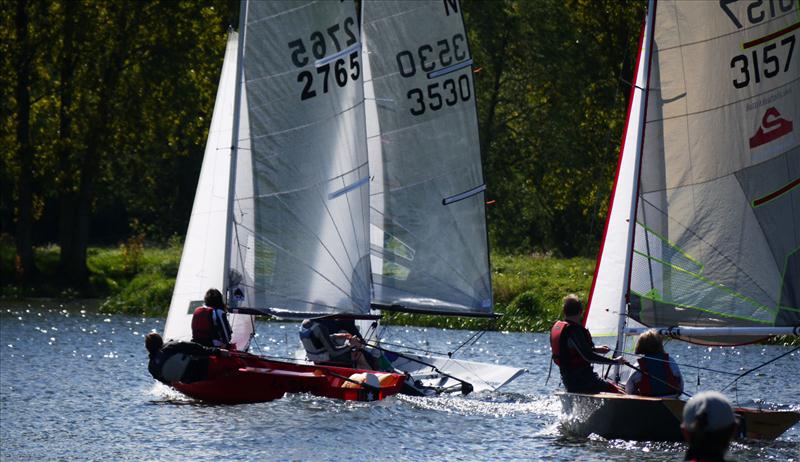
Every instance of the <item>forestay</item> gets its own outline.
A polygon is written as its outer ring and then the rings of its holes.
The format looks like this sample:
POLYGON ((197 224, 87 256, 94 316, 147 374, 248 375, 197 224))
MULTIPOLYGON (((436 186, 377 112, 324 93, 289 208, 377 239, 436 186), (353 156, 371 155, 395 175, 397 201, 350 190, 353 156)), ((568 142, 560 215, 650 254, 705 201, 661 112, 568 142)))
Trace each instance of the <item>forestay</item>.
MULTIPOLYGON (((658 1, 655 22, 642 154, 640 182, 631 269, 629 317, 651 327, 686 326, 752 328, 800 325, 800 137, 798 133, 800 110, 800 63, 797 47, 800 25, 797 1, 766 2, 690 2, 658 1)), ((728 337, 703 340, 729 344, 747 339, 728 337)))
POLYGON ((368 175, 359 34, 353 1, 325 2, 300 1, 266 2, 247 2, 243 58, 242 133, 249 132, 249 138, 242 137, 237 164, 231 252, 231 274, 229 290, 240 309, 275 314, 365 313, 369 311, 370 283, 368 252, 368 175))
MULTIPOLYGON (((203 161, 188 229, 164 333, 165 340, 191 340, 191 318, 195 308, 203 304, 203 296, 209 288, 223 289, 225 244, 226 216, 231 156, 231 142, 233 118, 238 34, 234 32, 229 36, 203 161)), ((252 318, 248 315, 230 315, 234 341, 240 349, 245 349, 252 333, 252 318)))
POLYGON ((363 1, 363 27, 372 80, 366 82, 372 106, 376 108, 377 120, 370 120, 370 166, 373 177, 370 201, 371 245, 375 307, 460 315, 490 315, 492 311, 492 291, 490 278, 483 192, 485 188, 481 165, 471 57, 458 0, 440 1, 363 1))

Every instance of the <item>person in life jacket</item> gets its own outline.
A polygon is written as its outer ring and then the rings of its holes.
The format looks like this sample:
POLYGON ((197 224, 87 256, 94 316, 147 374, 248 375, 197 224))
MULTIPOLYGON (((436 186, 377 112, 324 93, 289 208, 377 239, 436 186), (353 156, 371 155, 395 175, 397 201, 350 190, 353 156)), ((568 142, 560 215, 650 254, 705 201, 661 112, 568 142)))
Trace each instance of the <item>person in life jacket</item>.
POLYGON ((216 356, 228 357, 229 352, 216 348, 210 348, 191 342, 170 341, 164 344, 162 337, 156 333, 150 333, 145 338, 145 346, 149 353, 148 371, 157 380, 169 386, 175 382, 192 383, 206 379, 208 375, 210 356, 216 356))
POLYGON ((677 364, 664 350, 662 338, 655 330, 651 329, 640 335, 636 342, 635 354, 645 355, 637 360, 640 371, 635 371, 628 379, 625 386, 626 393, 658 397, 677 397, 683 392, 683 379, 677 364))
POLYGON ((690 398, 684 407, 681 428, 682 433, 688 445, 684 460, 700 462, 724 462, 724 457, 737 430, 738 426, 737 420, 730 403, 726 397, 720 393, 712 391, 703 391, 690 398))
POLYGON ((192 342, 208 347, 212 347, 234 349, 235 346, 231 344, 232 331, 226 315, 226 309, 221 292, 217 289, 211 288, 206 293, 204 299, 204 306, 198 307, 193 314, 191 327, 192 329, 192 342))
POLYGON ((318 364, 328 364, 370 370, 378 370, 378 353, 366 347, 365 342, 352 320, 318 319, 305 319, 301 324, 299 334, 302 343, 305 349, 308 359, 318 364))
POLYGON ((624 393, 615 383, 601 379, 593 370, 592 363, 603 364, 627 364, 623 357, 607 358, 601 355, 610 352, 609 347, 605 346, 596 347, 593 343, 590 332, 582 325, 582 303, 576 295, 571 294, 564 298, 563 307, 564 321, 557 321, 553 326, 550 332, 550 340, 553 360, 560 370, 562 381, 568 392, 579 393, 596 393, 601 392, 624 393))

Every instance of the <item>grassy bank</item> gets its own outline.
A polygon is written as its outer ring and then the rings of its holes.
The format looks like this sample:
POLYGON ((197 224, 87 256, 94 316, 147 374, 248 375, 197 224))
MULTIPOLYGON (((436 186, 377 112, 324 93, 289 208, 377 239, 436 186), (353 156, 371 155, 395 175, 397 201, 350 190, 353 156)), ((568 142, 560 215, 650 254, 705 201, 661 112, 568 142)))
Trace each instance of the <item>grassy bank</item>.
MULTIPOLYGON (((109 248, 94 247, 89 249, 87 263, 90 273, 88 286, 79 290, 64 285, 57 276, 59 249, 53 246, 35 248, 35 256, 40 275, 33 283, 26 287, 21 287, 14 283, 14 248, 8 238, 0 239, 0 296, 7 298, 22 298, 45 297, 67 300, 81 298, 99 298, 104 300, 100 308, 104 312, 166 317, 180 260, 182 246, 177 238, 165 246, 145 246, 142 236, 137 236, 117 247, 109 248)), ((496 255, 492 256, 495 311, 504 315, 494 320, 395 313, 384 313, 384 323, 460 329, 536 332, 546 331, 559 316, 562 297, 569 293, 575 293, 586 301, 594 269, 594 260, 586 258, 563 259, 536 255, 496 255)), ((770 343, 800 345, 800 337, 774 338, 770 343)))
POLYGON ((135 237, 120 246, 111 248, 91 247, 87 253, 87 264, 89 271, 89 281, 86 287, 77 288, 66 285, 59 277, 57 271, 59 248, 55 246, 35 247, 35 259, 39 275, 28 285, 23 287, 15 283, 14 260, 14 248, 6 241, 0 245, 0 274, 3 282, 0 292, 6 298, 48 297, 66 300, 78 298, 97 298, 104 299, 101 309, 106 312, 140 314, 151 316, 164 316, 168 309, 181 255, 181 242, 174 240, 164 247, 145 247, 142 237, 135 237))
MULTIPOLYGON (((58 246, 36 247, 35 256, 40 275, 30 286, 20 287, 14 283, 14 248, 7 239, 0 247, 0 271, 3 283, 1 290, 2 296, 9 298, 48 297, 64 299, 87 297, 106 299, 101 308, 107 312, 165 316, 170 300, 181 255, 181 244, 177 240, 164 247, 145 246, 141 238, 135 237, 116 248, 89 248, 87 264, 90 272, 89 286, 79 290, 63 285, 57 276, 58 246)), ((500 320, 490 320, 397 314, 389 315, 387 322, 428 326, 458 328, 487 328, 518 331, 545 331, 558 316, 560 302, 565 294, 574 292, 585 298, 591 281, 594 261, 585 258, 563 259, 541 256, 514 256, 494 255, 492 259, 495 311, 505 314, 500 320)))

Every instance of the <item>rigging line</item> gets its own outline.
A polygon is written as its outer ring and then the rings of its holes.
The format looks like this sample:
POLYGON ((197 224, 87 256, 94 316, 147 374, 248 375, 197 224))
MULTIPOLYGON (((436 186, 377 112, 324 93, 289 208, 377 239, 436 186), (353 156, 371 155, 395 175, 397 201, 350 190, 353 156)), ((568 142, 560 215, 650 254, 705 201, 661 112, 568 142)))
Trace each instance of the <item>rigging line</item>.
POLYGON ((713 250, 718 255, 727 261, 735 268, 749 279, 751 283, 757 287, 768 299, 769 297, 769 293, 757 283, 753 277, 740 267, 730 258, 712 244, 707 241, 693 230, 670 215, 666 211, 662 210, 654 204, 649 201, 640 193, 640 200, 647 204, 666 218, 671 221, 680 226, 701 242, 713 250))
MULTIPOLYGON (((250 288, 260 293, 277 296, 285 300, 294 301, 333 309, 340 312, 342 308, 338 306, 334 306, 319 302, 296 297, 269 290, 265 288, 255 285, 241 284, 243 287, 250 288)), ((242 306, 237 308, 245 309, 260 310, 265 308, 268 309, 274 308, 279 309, 284 309, 280 307, 264 307, 242 306)), ((281 318, 281 313, 273 313, 267 312, 266 314, 277 318, 281 318)), ((311 314, 318 314, 316 313, 308 312, 311 314)))
MULTIPOLYGON (((683 367, 691 368, 728 375, 732 375, 734 376, 739 375, 738 373, 714 369, 700 366, 692 364, 688 364, 675 362, 678 366, 683 367)), ((637 355, 639 354, 624 352, 624 351, 620 354, 642 359, 645 355, 637 355)), ((660 362, 669 363, 671 360, 664 360, 656 358, 650 357, 647 359, 660 362)))
POLYGON ((782 354, 752 369, 748 370, 741 374, 730 383, 719 391, 722 392, 735 383, 740 379, 745 376, 763 367, 784 357, 793 353, 798 350, 800 350, 800 346, 798 346, 789 351, 782 354))
MULTIPOLYGON (((321 237, 311 230, 309 226, 295 213, 293 208, 279 196, 275 197, 284 207, 295 220, 299 224, 304 228, 306 232, 313 236, 329 256, 341 273, 347 283, 352 287, 353 283, 349 274, 346 272, 327 245, 322 241, 321 237)), ((327 280, 338 289, 344 293, 346 297, 352 301, 354 301, 350 293, 345 291, 319 271, 313 268, 312 270, 327 280)), ((333 225, 338 234, 338 228, 334 221, 333 225)), ((323 199, 323 206, 327 209, 327 205, 323 199)), ((298 256, 294 258, 300 260, 298 256)), ((311 268, 310 264, 307 265, 311 268)))
POLYGON ((402 348, 410 350, 417 351, 430 354, 434 354, 442 356, 447 356, 447 353, 441 352, 431 351, 428 347, 427 349, 419 348, 411 346, 385 341, 379 342, 383 345, 386 345, 394 347, 402 348))
POLYGON ((463 342, 454 350, 452 352, 448 352, 448 356, 451 357, 470 342, 474 345, 483 335, 487 331, 483 330, 478 330, 463 342))
MULTIPOLYGON (((356 302, 352 298, 349 293, 344 290, 331 280, 311 265, 290 252, 282 246, 279 245, 275 242, 263 236, 256 236, 254 230, 248 228, 240 224, 239 226, 251 232, 257 239, 265 242, 282 252, 289 257, 299 262, 299 263, 318 275, 323 279, 329 282, 331 286, 343 293, 351 301, 356 302)), ((279 293, 266 291, 265 289, 259 289, 271 294, 280 295, 279 293)), ((348 283, 353 284, 346 275, 342 269, 342 274, 345 274, 348 283)), ((334 261, 338 267, 338 262, 334 259, 334 261)), ((255 289, 255 284, 253 284, 253 288, 255 289)), ((292 298, 281 295, 287 298, 292 298)), ((304 301, 299 299, 295 300, 304 301)))
POLYGON ((636 371, 641 373, 643 375, 647 375, 651 379, 655 380, 667 386, 671 389, 687 396, 691 398, 693 396, 687 392, 682 390, 675 386, 662 379, 651 374, 639 368, 628 363, 627 366, 636 371))
MULTIPOLYGON (((355 270, 359 261, 353 262, 347 245, 346 244, 338 225, 330 209, 328 202, 323 197, 322 204, 339 239, 341 247, 345 254, 345 257, 351 268, 351 278, 346 278, 351 285, 351 287, 355 285, 353 281, 357 282, 363 286, 369 286, 369 281, 363 279, 359 273, 355 270)), ((344 195, 348 205, 348 213, 350 216, 350 222, 354 233, 353 237, 357 239, 357 234, 355 234, 355 228, 353 224, 353 215, 350 207, 349 198, 347 194, 344 195)), ((344 273, 344 269, 336 262, 342 272, 344 273)), ((331 258, 335 261, 335 257, 331 254, 331 258)), ((356 244, 356 254, 358 249, 356 244)), ((367 255, 369 254, 369 250, 367 250, 367 255)), ((342 180, 344 183, 344 179, 342 176, 342 180)))
MULTIPOLYGON (((305 124, 296 126, 278 131, 255 134, 255 136, 251 130, 250 136, 251 142, 255 140, 259 140, 263 138, 269 138, 291 132, 308 128, 328 122, 346 113, 356 109, 363 105, 363 98, 358 100, 358 102, 351 106, 334 113, 327 117, 323 117, 319 119, 311 121, 305 124)), ((254 113, 256 109, 264 107, 275 107, 279 101, 272 101, 263 105, 255 106, 249 108, 249 113, 254 113)), ((287 94, 287 100, 293 95, 287 94)))
MULTIPOLYGON (((472 285, 465 275, 462 274, 459 268, 455 267, 451 262, 438 252, 434 251, 429 252, 431 255, 437 257, 440 261, 444 262, 451 271, 460 278, 465 285, 472 288, 472 285)), ((462 293, 472 299, 476 298, 465 291, 460 289, 424 270, 416 268, 415 271, 428 275, 432 279, 437 280, 447 287, 462 293)), ((388 217, 391 220, 389 224, 405 232, 417 242, 424 243, 425 241, 417 237, 415 233, 411 231, 401 224, 388 217)), ((386 222, 387 215, 371 205, 369 209, 384 218, 384 225, 386 222)), ((387 232, 384 227, 382 231, 386 234, 394 235, 387 232)), ((382 256, 384 256, 382 251, 381 250, 382 256)), ((484 289, 486 288, 484 284, 484 289)), ((387 254, 391 255, 395 254, 387 254)))
MULTIPOLYGON (((294 193, 298 193, 325 186, 333 182, 338 179, 342 179, 346 176, 357 172, 361 169, 368 166, 368 162, 364 162, 349 170, 341 173, 330 178, 300 187, 285 190, 268 192, 261 194, 253 194, 254 198, 264 199, 266 198, 277 197, 294 193)), ((253 162, 271 170, 274 166, 266 162, 265 163, 266 158, 265 159, 255 159, 253 162)), ((284 155, 281 152, 272 156, 267 156, 267 158, 284 155)))

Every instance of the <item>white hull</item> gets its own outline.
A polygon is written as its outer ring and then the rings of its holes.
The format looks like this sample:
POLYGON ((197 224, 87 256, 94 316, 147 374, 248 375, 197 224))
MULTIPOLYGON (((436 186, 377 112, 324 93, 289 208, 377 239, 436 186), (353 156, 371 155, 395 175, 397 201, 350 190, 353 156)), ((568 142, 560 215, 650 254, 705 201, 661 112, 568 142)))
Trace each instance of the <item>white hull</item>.
POLYGON ((461 382, 456 378, 471 384, 475 392, 499 389, 525 372, 523 369, 506 366, 435 356, 425 356, 403 353, 403 355, 392 362, 393 366, 397 369, 410 374, 416 380, 420 380, 423 386, 446 391, 460 391, 461 382), (449 375, 455 378, 446 377, 449 375))

